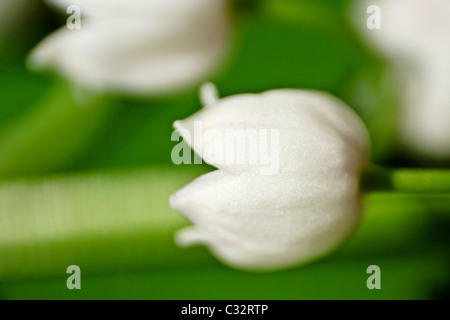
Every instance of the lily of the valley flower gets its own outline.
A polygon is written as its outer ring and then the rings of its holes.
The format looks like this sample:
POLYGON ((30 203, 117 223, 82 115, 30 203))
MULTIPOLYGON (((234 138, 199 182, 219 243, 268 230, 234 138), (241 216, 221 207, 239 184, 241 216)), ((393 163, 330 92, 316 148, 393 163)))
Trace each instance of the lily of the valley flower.
POLYGON ((450 1, 446 0, 368 0, 359 2, 356 16, 359 22, 358 28, 373 46, 391 61, 397 72, 402 84, 402 98, 400 130, 401 137, 406 144, 414 150, 426 156, 437 158, 450 157, 450 37, 450 1), (370 30, 365 27, 367 17, 365 9, 370 5, 378 5, 381 13, 381 29, 370 30))
POLYGON ((69 5, 77 5, 81 10, 83 21, 80 30, 70 30, 65 27, 57 31, 43 40, 31 54, 29 61, 31 67, 37 69, 51 69, 66 77, 80 87, 101 92, 118 92, 127 94, 148 95, 164 94, 196 86, 212 73, 221 63, 227 51, 229 39, 229 18, 227 12, 227 0, 186 0, 182 1, 170 0, 70 0, 48 0, 51 4, 65 11, 69 5))
MULTIPOLYGON (((209 94, 203 94, 208 105, 187 119, 174 123, 181 135, 193 131, 194 123, 201 121, 204 130, 215 129, 226 134, 227 130, 276 129, 279 133, 279 169, 276 174, 262 175, 259 164, 214 163, 214 157, 204 160, 219 169, 198 178, 171 196, 170 201, 172 207, 187 217, 195 225, 181 231, 175 236, 179 245, 206 244, 213 253, 227 264, 238 268, 268 270, 282 268, 307 262, 330 251, 348 237, 359 221, 361 208, 359 188, 360 172, 368 157, 368 136, 364 125, 354 112, 341 101, 323 92, 289 89, 268 91, 260 94, 241 94, 214 101, 209 94)), ((217 140, 212 140, 193 146, 195 152, 200 155, 217 140)))

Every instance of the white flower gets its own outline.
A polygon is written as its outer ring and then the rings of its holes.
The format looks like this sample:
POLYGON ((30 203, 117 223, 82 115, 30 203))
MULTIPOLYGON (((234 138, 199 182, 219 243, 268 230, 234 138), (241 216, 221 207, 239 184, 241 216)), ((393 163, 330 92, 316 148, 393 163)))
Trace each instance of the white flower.
POLYGON ((141 95, 155 95, 164 94, 196 86, 218 68, 227 52, 229 41, 229 20, 226 0, 145 0, 112 0, 108 1, 92 0, 55 0, 48 1, 64 10, 70 5, 79 5, 83 18, 80 30, 70 30, 65 27, 57 31, 43 40, 31 54, 29 61, 31 67, 37 69, 51 69, 66 77, 79 86, 96 91, 116 92, 141 95))
MULTIPOLYGON (((190 142, 194 123, 201 121, 205 130, 219 130, 225 134, 227 130, 240 129, 277 129, 279 133, 279 171, 274 175, 262 175, 258 165, 215 164, 211 159, 204 159, 219 169, 198 178, 171 196, 170 201, 172 207, 187 217, 195 225, 179 232, 175 238, 180 245, 205 244, 227 264, 238 268, 269 270, 304 263, 328 252, 350 235, 360 218, 360 202, 359 183, 360 171, 367 160, 368 150, 368 135, 364 125, 354 112, 339 100, 323 92, 287 89, 255 94, 244 94, 227 97, 216 102, 209 98, 207 106, 187 119, 174 123, 182 136, 190 133, 185 141, 190 142)), ((200 155, 213 141, 194 146, 194 150, 200 155)))
POLYGON ((415 151, 427 156, 438 158, 450 156, 450 18, 450 1, 446 0, 368 0, 359 2, 355 13, 359 22, 358 27, 367 40, 392 63, 398 73, 402 86, 402 98, 400 126, 400 134, 403 141, 415 151), (381 10, 381 30, 370 30, 365 27, 367 17, 365 9, 370 5, 378 5, 381 10))

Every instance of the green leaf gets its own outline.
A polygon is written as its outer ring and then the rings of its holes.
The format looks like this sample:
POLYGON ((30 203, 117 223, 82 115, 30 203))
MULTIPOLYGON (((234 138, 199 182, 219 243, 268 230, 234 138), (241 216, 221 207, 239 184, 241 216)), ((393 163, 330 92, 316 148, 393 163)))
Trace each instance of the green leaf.
POLYGON ((85 272, 92 273, 113 271, 125 267, 137 268, 148 267, 169 267, 173 265, 196 264, 202 261, 201 256, 209 258, 203 250, 180 251, 173 242, 173 232, 187 224, 186 220, 170 209, 168 202, 169 195, 205 171, 199 166, 190 170, 168 170, 163 168, 110 174, 98 174, 17 181, 0 184, 0 280, 6 280, 57 275, 64 271, 67 266, 74 264, 82 266, 85 272))

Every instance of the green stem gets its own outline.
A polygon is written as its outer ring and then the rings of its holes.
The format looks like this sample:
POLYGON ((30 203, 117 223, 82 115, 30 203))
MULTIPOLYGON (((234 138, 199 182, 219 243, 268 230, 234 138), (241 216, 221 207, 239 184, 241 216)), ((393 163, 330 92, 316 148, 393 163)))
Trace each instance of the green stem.
POLYGON ((188 170, 178 167, 173 169, 163 168, 111 173, 75 175, 0 183, 0 282, 18 279, 64 275, 68 266, 77 265, 87 274, 92 274, 117 271, 122 269, 159 268, 188 265, 194 266, 213 260, 204 249, 181 250, 174 244, 173 235, 176 230, 188 224, 187 220, 170 208, 168 199, 171 194, 205 171, 198 166, 188 170))
MULTIPOLYGON (((175 167, 156 167, 152 169, 39 178, 0 183, 0 282, 31 278, 63 276, 70 265, 79 265, 85 275, 115 272, 120 270, 157 269, 210 266, 218 264, 203 247, 181 249, 176 246, 173 239, 174 232, 190 223, 170 207, 168 200, 170 195, 189 182, 209 170, 203 166, 175 167)), ((435 213, 445 212, 450 203, 450 195, 434 195, 400 194, 389 192, 369 194, 366 198, 367 225, 350 247, 356 250, 379 243, 379 239, 417 239, 417 232, 425 227, 423 221, 435 213)), ((392 242, 386 241, 386 247, 392 247, 392 242)))
POLYGON ((361 187, 364 192, 383 191, 388 191, 410 193, 450 193, 450 170, 440 169, 389 169, 373 165, 363 171, 361 187))
POLYGON ((63 169, 68 166, 78 153, 89 141, 105 120, 112 107, 111 103, 104 98, 99 97, 88 104, 82 106, 75 100, 71 91, 66 85, 60 84, 52 89, 33 109, 22 117, 2 128, 0 132, 0 178, 8 178, 33 174, 39 174, 63 169))

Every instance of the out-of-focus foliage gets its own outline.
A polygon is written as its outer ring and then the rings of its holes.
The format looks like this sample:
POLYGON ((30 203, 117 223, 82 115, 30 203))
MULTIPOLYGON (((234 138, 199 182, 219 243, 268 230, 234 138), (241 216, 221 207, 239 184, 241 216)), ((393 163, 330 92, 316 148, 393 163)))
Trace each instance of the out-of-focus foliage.
MULTIPOLYGON (((55 165, 47 166, 62 150, 76 140, 67 126, 56 136, 43 136, 36 142, 30 140, 30 146, 41 145, 28 153, 19 153, 17 163, 34 158, 43 165, 20 172, 21 166, 0 183, 0 231, 0 270, 0 298, 9 299, 85 299, 358 299, 424 299, 444 297, 448 293, 449 241, 448 234, 450 197, 414 197, 403 195, 373 194, 367 197, 365 216, 356 235, 329 257, 301 268, 268 274, 248 273, 228 269, 217 262, 202 248, 179 250, 172 241, 171 233, 186 222, 169 209, 167 199, 174 190, 209 168, 205 166, 174 166, 170 159, 171 150, 176 143, 170 140, 173 121, 187 116, 200 108, 196 92, 187 92, 174 96, 149 100, 108 97, 113 103, 99 126, 89 132, 70 156, 58 158, 55 165), (82 260, 82 291, 69 291, 65 286, 65 264, 80 264, 82 260), (374 263, 382 269, 382 290, 368 290, 366 268, 374 263), (70 225, 75 235, 51 233, 65 229, 57 221, 77 221, 77 208, 93 209, 82 213, 85 223, 70 225), (175 223, 166 225, 162 233, 155 233, 160 216, 175 223), (56 142, 49 153, 47 140, 64 142, 59 147, 56 142), (52 204, 52 199, 64 199, 63 205, 52 204), (136 211, 122 217, 122 208, 136 211), (14 228, 9 228, 5 217, 14 222, 14 228), (93 230, 90 221, 95 221, 97 229, 93 230), (39 214, 39 204, 46 210, 39 214), (126 227, 120 231, 120 220, 126 227), (136 233, 141 218, 144 222, 136 233)), ((378 162, 398 165, 395 147, 395 87, 383 62, 360 42, 346 22, 345 13, 347 1, 289 0, 236 1, 234 53, 221 73, 211 80, 217 84, 222 95, 263 91, 276 88, 311 88, 331 92, 351 104, 366 122, 372 135, 373 155, 378 162)), ((54 89, 55 80, 51 76, 28 73, 24 64, 28 52, 39 40, 65 22, 42 5, 35 13, 32 25, 24 25, 0 42, 0 133, 14 125, 31 135, 26 119, 35 115, 45 96, 54 89)), ((81 129, 88 119, 69 117, 72 130, 79 124, 81 129)))

